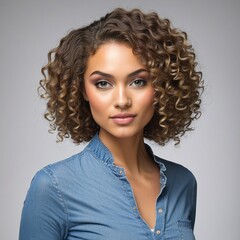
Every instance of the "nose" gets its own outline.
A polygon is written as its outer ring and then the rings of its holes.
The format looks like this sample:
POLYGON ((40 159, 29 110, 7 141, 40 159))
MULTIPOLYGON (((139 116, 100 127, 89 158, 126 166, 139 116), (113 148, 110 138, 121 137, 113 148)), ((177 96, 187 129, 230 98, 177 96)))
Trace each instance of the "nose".
POLYGON ((115 92, 114 94, 115 94, 114 104, 115 108, 124 109, 128 108, 132 105, 132 101, 130 96, 129 95, 127 91, 124 87, 118 87, 115 92))

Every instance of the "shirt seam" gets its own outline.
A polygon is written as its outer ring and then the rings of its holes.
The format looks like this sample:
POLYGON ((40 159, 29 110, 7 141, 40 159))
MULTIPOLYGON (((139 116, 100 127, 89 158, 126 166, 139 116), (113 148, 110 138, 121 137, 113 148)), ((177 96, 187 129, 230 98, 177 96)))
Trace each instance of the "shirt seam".
POLYGON ((44 172, 45 170, 46 174, 48 174, 52 181, 53 186, 54 186, 57 191, 57 196, 63 209, 64 214, 65 212, 66 222, 66 226, 67 230, 65 234, 65 239, 66 237, 66 233, 68 232, 69 228, 69 216, 68 209, 66 203, 65 199, 64 201, 63 193, 62 193, 60 185, 57 177, 52 170, 51 168, 50 170, 50 166, 48 166, 44 168, 44 172))

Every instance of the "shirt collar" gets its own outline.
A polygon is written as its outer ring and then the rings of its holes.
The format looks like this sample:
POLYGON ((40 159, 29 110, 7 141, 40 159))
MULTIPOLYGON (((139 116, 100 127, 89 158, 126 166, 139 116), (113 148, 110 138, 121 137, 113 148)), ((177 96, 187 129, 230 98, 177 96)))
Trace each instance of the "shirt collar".
MULTIPOLYGON (((100 139, 98 134, 97 132, 90 142, 87 147, 87 149, 94 153, 95 157, 102 162, 108 165, 109 165, 113 166, 114 164, 113 157, 110 151, 103 143, 100 139)), ((161 159, 155 156, 151 148, 148 144, 145 143, 146 148, 149 153, 154 161, 159 165, 161 176, 161 184, 164 185, 166 184, 167 179, 164 173, 165 170, 166 172, 166 168, 165 166, 161 161, 161 159)))
POLYGON ((113 157, 110 151, 102 142, 99 137, 98 133, 95 134, 95 135, 87 146, 87 149, 94 153, 95 157, 104 163, 106 164, 113 165, 113 157))
POLYGON ((146 148, 147 150, 154 160, 159 166, 160 170, 160 178, 161 186, 161 190, 160 194, 162 192, 165 187, 167 183, 167 178, 165 174, 163 173, 167 170, 165 165, 162 163, 161 158, 155 156, 150 146, 145 143, 146 148))

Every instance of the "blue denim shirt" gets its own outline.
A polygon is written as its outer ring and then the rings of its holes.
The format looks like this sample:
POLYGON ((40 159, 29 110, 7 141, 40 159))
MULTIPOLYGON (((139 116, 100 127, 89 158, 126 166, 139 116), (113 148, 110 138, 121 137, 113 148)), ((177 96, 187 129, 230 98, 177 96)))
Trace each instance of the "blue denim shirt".
POLYGON ((160 175, 161 191, 156 203, 156 223, 154 232, 151 231, 146 223, 141 217, 136 204, 132 189, 126 176, 123 168, 114 165, 113 158, 110 152, 99 139, 97 134, 86 147, 83 151, 65 160, 55 163, 44 168, 37 173, 33 179, 23 207, 20 229, 20 240, 74 240, 78 239, 91 240, 95 239, 100 240, 144 240, 148 239, 181 240, 179 239, 191 240, 195 239, 193 233, 194 222, 195 218, 196 196, 196 181, 191 172, 182 166, 159 158, 154 156, 149 146, 146 146, 152 157, 159 165, 160 169, 160 175))

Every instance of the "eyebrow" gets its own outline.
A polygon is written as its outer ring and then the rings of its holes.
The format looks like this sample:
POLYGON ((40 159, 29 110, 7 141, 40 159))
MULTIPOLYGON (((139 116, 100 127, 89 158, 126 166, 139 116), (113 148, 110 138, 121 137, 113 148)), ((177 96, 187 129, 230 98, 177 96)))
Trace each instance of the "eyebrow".
MULTIPOLYGON (((97 74, 107 78, 113 78, 114 76, 110 74, 99 71, 95 71, 89 75, 92 76, 92 75, 97 74)), ((139 69, 127 75, 128 78, 132 77, 142 72, 149 72, 145 69, 139 69)))

